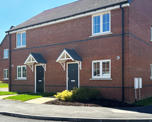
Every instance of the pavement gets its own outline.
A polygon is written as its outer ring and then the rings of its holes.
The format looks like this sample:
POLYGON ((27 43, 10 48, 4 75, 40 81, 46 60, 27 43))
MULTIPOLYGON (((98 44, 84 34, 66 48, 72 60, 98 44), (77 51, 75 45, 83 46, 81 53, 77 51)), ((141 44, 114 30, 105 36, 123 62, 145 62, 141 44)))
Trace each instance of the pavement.
POLYGON ((56 98, 43 97, 41 98, 34 99, 27 101, 25 102, 27 103, 40 104, 42 104, 52 101, 56 100, 56 98))
MULTIPOLYGON (((117 120, 117 119, 122 120, 134 120, 138 119, 143 120, 151 119, 152 121, 152 114, 150 113, 142 113, 138 111, 132 110, 126 110, 110 108, 102 107, 92 107, 74 106, 66 106, 56 105, 38 104, 28 103, 16 101, 4 100, 0 100, 0 114, 5 115, 13 116, 17 117, 28 118, 45 120, 49 120, 68 121, 80 121, 80 120, 89 122, 90 121, 96 121, 108 119, 117 120)), ((149 106, 151 109, 152 111, 152 106, 149 106)))
MULTIPOLYGON (((10 97, 10 96, 15 96, 15 95, 2 95, 0 96, 0 99, 3 99, 7 97, 10 97)), ((17 94, 16 94, 17 95, 17 94)))
POLYGON ((13 96, 11 95, 3 95, 5 96, 0 96, 0 114, 3 115, 11 116, 15 117, 24 118, 34 119, 45 120, 65 121, 81 121, 85 122, 100 121, 100 122, 104 120, 152 120, 152 106, 143 107, 131 108, 114 108, 100 107, 72 106, 53 105, 43 104, 46 103, 46 102, 55 100, 55 98, 48 98, 44 97, 23 102, 8 100, 6 100, 2 99, 9 96, 13 96))
POLYGON ((8 88, 0 88, 0 91, 8 91, 8 88))

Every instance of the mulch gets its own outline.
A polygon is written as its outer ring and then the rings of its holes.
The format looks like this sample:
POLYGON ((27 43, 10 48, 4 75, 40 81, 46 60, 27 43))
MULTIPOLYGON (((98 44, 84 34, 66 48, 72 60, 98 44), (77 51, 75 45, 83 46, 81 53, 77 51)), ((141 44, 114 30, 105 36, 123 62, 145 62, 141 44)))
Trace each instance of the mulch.
POLYGON ((106 99, 98 101, 86 102, 88 103, 84 102, 86 103, 82 102, 69 102, 58 100, 52 101, 45 104, 49 104, 58 105, 73 106, 81 106, 96 107, 102 107, 100 106, 105 107, 114 107, 112 108, 121 107, 135 107, 135 105, 124 103, 118 101, 108 100, 104 100, 106 99))

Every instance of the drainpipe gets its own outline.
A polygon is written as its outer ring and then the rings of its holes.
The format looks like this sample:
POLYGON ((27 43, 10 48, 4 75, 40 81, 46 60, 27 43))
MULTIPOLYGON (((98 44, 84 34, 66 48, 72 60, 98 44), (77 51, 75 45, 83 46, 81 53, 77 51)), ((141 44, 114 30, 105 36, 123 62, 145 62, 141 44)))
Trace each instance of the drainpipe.
POLYGON ((122 5, 120 5, 121 11, 122 16, 121 14, 122 18, 122 23, 121 21, 122 27, 122 33, 121 31, 122 35, 121 33, 122 37, 122 102, 125 102, 125 89, 124 84, 125 86, 124 79, 125 79, 124 77, 125 75, 124 74, 125 72, 124 67, 125 63, 124 65, 125 58, 124 54, 125 50, 125 21, 124 8, 123 9, 122 5))
POLYGON ((12 68, 11 55, 11 35, 8 31, 9 41, 9 91, 12 91, 12 68))

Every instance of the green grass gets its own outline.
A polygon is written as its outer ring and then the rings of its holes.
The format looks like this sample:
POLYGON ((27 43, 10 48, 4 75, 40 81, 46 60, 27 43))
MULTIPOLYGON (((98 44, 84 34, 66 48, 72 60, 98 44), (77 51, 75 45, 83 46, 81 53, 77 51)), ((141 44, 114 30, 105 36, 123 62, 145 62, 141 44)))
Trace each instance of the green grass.
POLYGON ((0 96, 3 95, 12 95, 17 93, 15 92, 10 92, 4 91, 0 91, 0 96))
POLYGON ((0 83, 0 88, 8 88, 8 83, 0 83))
POLYGON ((8 99, 15 100, 24 101, 22 102, 27 101, 33 99, 39 98, 43 97, 41 95, 37 95, 23 94, 19 94, 21 95, 11 96, 4 99, 8 99))
POLYGON ((133 103, 137 106, 145 106, 152 105, 152 97, 142 100, 138 101, 135 103, 133 103))

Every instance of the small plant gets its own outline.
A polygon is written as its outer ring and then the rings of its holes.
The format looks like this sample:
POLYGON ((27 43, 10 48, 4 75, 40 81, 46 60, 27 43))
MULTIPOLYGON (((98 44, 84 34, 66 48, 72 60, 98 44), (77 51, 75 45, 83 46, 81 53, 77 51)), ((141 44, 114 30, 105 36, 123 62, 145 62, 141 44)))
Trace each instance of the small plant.
POLYGON ((72 101, 72 97, 73 93, 74 92, 66 90, 62 92, 59 92, 55 95, 54 96, 60 100, 67 101, 72 101))

